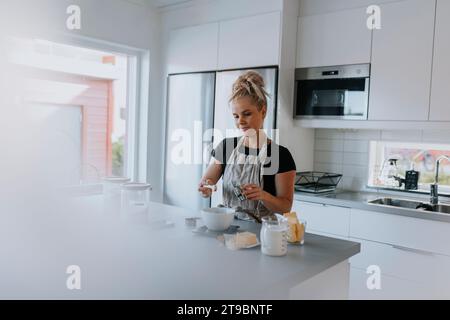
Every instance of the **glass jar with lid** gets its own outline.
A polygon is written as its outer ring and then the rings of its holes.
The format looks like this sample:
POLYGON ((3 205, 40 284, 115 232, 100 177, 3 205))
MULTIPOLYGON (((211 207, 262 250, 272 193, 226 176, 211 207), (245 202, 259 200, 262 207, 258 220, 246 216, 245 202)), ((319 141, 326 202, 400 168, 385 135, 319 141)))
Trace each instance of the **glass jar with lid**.
POLYGON ((125 183, 129 182, 131 179, 124 177, 118 177, 112 176, 103 178, 102 182, 103 188, 103 214, 110 216, 119 216, 120 212, 121 200, 121 186, 125 183))
POLYGON ((122 185, 121 190, 121 207, 122 217, 132 220, 138 220, 144 222, 147 220, 147 213, 150 200, 150 194, 151 186, 146 183, 130 182, 122 185))

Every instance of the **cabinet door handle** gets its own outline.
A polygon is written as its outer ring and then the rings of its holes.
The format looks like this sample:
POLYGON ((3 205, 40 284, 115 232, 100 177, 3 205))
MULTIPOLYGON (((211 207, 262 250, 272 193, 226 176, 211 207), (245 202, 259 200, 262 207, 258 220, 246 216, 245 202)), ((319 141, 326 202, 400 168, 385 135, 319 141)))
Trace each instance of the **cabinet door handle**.
POLYGON ((422 250, 405 247, 396 245, 392 245, 393 248, 396 249, 403 251, 405 251, 419 254, 423 255, 434 256, 434 253, 422 250))
POLYGON ((299 205, 308 205, 316 207, 322 207, 327 206, 326 204, 322 203, 311 202, 299 201, 299 205))

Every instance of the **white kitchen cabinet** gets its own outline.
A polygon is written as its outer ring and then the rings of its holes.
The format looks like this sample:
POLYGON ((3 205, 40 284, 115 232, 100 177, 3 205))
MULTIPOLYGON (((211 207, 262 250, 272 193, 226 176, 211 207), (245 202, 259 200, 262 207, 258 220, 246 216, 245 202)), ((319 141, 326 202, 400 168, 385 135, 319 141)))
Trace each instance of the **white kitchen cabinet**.
POLYGON ((369 120, 428 120, 429 115, 431 74, 435 12, 435 1, 409 0, 380 5, 381 11, 381 29, 373 31, 371 82, 369 101, 369 120))
POLYGON ((347 238, 349 235, 350 209, 348 208, 334 206, 300 201, 294 201, 292 210, 296 212, 299 219, 306 221, 307 225, 306 230, 307 232, 338 237, 347 238))
POLYGON ((380 278, 381 289, 369 289, 367 285, 367 281, 370 275, 365 270, 351 267, 350 270, 349 299, 354 300, 388 300, 393 299, 397 300, 414 299, 439 299, 439 292, 437 292, 427 285, 399 278, 381 273, 380 278))
POLYGON ((219 69, 231 69, 249 67, 279 65, 280 44, 281 30, 280 31, 281 23, 280 12, 274 12, 272 13, 220 22, 219 43, 219 69))
POLYGON ((367 27, 366 21, 368 16, 366 13, 366 8, 357 8, 359 9, 346 10, 333 13, 301 17, 298 24, 297 49, 297 61, 296 65, 298 68, 305 67, 326 66, 369 63, 371 56, 371 35, 372 31, 367 27))
POLYGON ((377 212, 351 209, 350 237, 355 238, 379 242, 396 246, 400 248, 416 250, 417 251, 435 253, 450 256, 450 223, 414 218, 391 214, 386 214, 377 212))
POLYGON ((450 121, 449 93, 450 83, 450 60, 447 58, 450 57, 450 1, 446 0, 438 0, 437 4, 436 17, 435 43, 434 50, 433 70, 431 94, 430 120, 435 121, 450 121))
POLYGON ((350 238, 349 240, 361 243, 361 252, 350 259, 351 267, 366 270, 369 266, 374 265, 378 266, 382 274, 391 277, 393 277, 418 284, 425 285, 428 289, 427 295, 432 296, 438 291, 441 297, 450 298, 450 273, 447 271, 450 270, 450 257, 429 252, 415 250, 403 247, 358 239, 350 238))
POLYGON ((450 299, 450 251, 450 224, 448 223, 369 211, 334 206, 295 200, 292 210, 297 212, 298 217, 307 221, 307 232, 345 239, 361 243, 361 252, 350 259, 350 280, 349 293, 350 299, 450 299), (368 267, 373 265, 379 266, 381 274, 381 290, 370 290, 367 286, 367 280, 371 274, 366 273, 368 267))
POLYGON ((361 252, 350 259, 351 268, 350 285, 350 298, 355 299, 450 299, 450 293, 450 250, 447 245, 450 240, 450 224, 448 223, 355 209, 351 209, 349 240, 360 242, 361 246, 361 252), (365 283, 370 275, 366 273, 367 268, 372 265, 379 266, 381 274, 381 290, 369 290, 365 283))
POLYGON ((168 52, 168 73, 181 73, 188 72, 209 71, 217 69, 218 51, 218 41, 219 23, 211 23, 202 25, 177 29, 171 31, 170 36, 168 52))
POLYGON ((361 244, 361 252, 350 259, 350 278, 349 295, 350 299, 450 299, 450 251, 450 223, 441 222, 382 213, 295 200, 292 210, 297 212, 298 217, 307 221, 307 232, 350 240, 361 244), (367 268, 372 265, 379 266, 381 274, 381 290, 375 289, 371 290, 367 287, 367 279, 371 276, 367 272, 367 268))

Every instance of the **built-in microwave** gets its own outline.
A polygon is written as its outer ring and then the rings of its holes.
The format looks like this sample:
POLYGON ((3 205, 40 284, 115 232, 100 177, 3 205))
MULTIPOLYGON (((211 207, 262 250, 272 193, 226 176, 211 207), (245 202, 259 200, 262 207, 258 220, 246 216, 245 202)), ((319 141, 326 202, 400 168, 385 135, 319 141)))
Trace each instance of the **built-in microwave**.
POLYGON ((367 119, 368 113, 368 108, 370 76, 370 64, 359 64, 357 65, 349 65, 325 67, 303 68, 296 69, 295 76, 294 117, 307 119, 309 118, 358 120, 367 119))

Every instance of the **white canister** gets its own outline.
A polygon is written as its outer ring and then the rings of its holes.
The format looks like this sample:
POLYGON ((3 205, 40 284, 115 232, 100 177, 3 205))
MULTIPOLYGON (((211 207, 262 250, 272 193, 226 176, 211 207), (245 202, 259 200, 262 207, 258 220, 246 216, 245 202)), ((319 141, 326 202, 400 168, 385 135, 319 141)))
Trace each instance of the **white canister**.
POLYGON ((288 226, 287 220, 277 220, 266 218, 262 218, 262 227, 260 233, 261 245, 261 249, 262 253, 271 256, 282 256, 287 254, 287 248, 288 226))
POLYGON ((131 179, 124 177, 105 177, 103 180, 103 192, 104 214, 110 216, 118 216, 120 211, 121 203, 121 187, 124 183, 128 183, 131 179))
POLYGON ((141 222, 146 222, 147 220, 148 209, 150 198, 150 193, 151 187, 149 184, 132 182, 133 183, 126 183, 122 185, 121 207, 121 211, 122 217, 132 221, 141 222))

